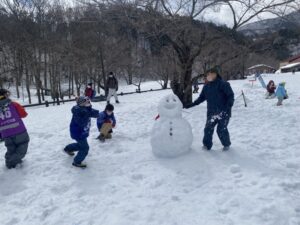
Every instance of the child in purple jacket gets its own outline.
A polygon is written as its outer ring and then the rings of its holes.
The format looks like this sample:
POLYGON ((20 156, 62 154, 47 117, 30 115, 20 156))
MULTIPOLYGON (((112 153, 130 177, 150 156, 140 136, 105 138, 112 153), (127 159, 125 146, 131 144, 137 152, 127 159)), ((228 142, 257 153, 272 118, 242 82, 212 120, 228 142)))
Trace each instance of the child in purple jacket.
POLYGON ((5 146, 7 147, 7 151, 5 155, 6 166, 8 169, 15 168, 17 165, 22 163, 22 160, 25 156, 27 152, 29 141, 29 136, 22 120, 22 118, 26 118, 27 114, 23 107, 16 102, 12 102, 9 98, 9 91, 4 89, 0 89, 0 132, 1 136, 5 142, 5 146))

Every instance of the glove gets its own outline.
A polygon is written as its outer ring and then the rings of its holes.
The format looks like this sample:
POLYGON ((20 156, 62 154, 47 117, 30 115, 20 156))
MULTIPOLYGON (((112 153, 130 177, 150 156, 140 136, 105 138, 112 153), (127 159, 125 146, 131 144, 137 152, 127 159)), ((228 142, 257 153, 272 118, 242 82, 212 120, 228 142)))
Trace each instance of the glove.
POLYGON ((112 128, 115 128, 117 126, 114 124, 113 123, 112 128))
POLYGON ((183 106, 184 109, 188 109, 194 107, 196 105, 193 103, 189 104, 183 106))

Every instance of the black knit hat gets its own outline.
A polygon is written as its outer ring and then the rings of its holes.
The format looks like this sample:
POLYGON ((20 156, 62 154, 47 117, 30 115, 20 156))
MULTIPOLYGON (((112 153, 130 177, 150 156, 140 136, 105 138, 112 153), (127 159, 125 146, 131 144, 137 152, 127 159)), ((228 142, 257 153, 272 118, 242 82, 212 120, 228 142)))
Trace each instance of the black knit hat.
POLYGON ((114 106, 111 104, 107 104, 105 108, 105 111, 108 111, 113 112, 114 110, 114 106))
POLYGON ((3 99, 7 98, 7 93, 8 95, 9 91, 5 89, 0 89, 0 100, 3 99))

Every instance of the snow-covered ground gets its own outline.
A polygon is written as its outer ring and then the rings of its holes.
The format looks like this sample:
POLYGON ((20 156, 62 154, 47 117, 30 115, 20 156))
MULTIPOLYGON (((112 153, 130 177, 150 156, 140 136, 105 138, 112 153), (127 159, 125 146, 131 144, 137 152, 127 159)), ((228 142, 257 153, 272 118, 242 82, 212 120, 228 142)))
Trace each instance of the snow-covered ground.
MULTIPOLYGON (((290 98, 280 107, 276 107, 276 100, 265 100, 264 91, 257 82, 253 86, 246 80, 231 82, 236 95, 236 101, 233 110, 233 116, 229 126, 233 144, 230 152, 222 152, 219 140, 215 135, 213 151, 208 152, 201 150, 203 133, 206 116, 206 104, 184 111, 184 116, 193 126, 194 140, 191 153, 176 159, 158 159, 153 156, 150 144, 150 134, 157 111, 157 102, 171 90, 120 97, 121 105, 116 105, 117 127, 112 140, 102 144, 94 139, 98 135, 94 121, 89 140, 90 152, 86 160, 89 168, 82 170, 71 166, 72 159, 61 152, 63 147, 72 141, 69 136, 70 109, 74 103, 69 103, 61 106, 45 108, 41 107, 28 109, 29 115, 25 121, 31 137, 30 148, 23 167, 15 170, 6 170, 2 159, 0 169, 0 225, 7 225, 173 225, 300 225, 300 100, 300 75, 265 75, 264 80, 274 79, 276 83, 285 80, 290 98), (243 99, 239 96, 243 89, 248 100, 248 107, 244 108, 243 99)), ((94 108, 103 109, 105 103, 94 103, 94 108)), ((1 159, 4 155, 6 149, 1 142, 1 159)))

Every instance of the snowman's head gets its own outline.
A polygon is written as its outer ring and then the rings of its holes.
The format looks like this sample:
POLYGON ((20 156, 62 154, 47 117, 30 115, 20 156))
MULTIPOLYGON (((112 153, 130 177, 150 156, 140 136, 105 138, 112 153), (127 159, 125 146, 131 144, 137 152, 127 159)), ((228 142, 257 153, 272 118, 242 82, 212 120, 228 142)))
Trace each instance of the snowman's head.
POLYGON ((159 113, 161 117, 181 117, 182 113, 182 108, 183 106, 180 100, 176 95, 172 94, 165 96, 160 102, 158 108, 159 113))

